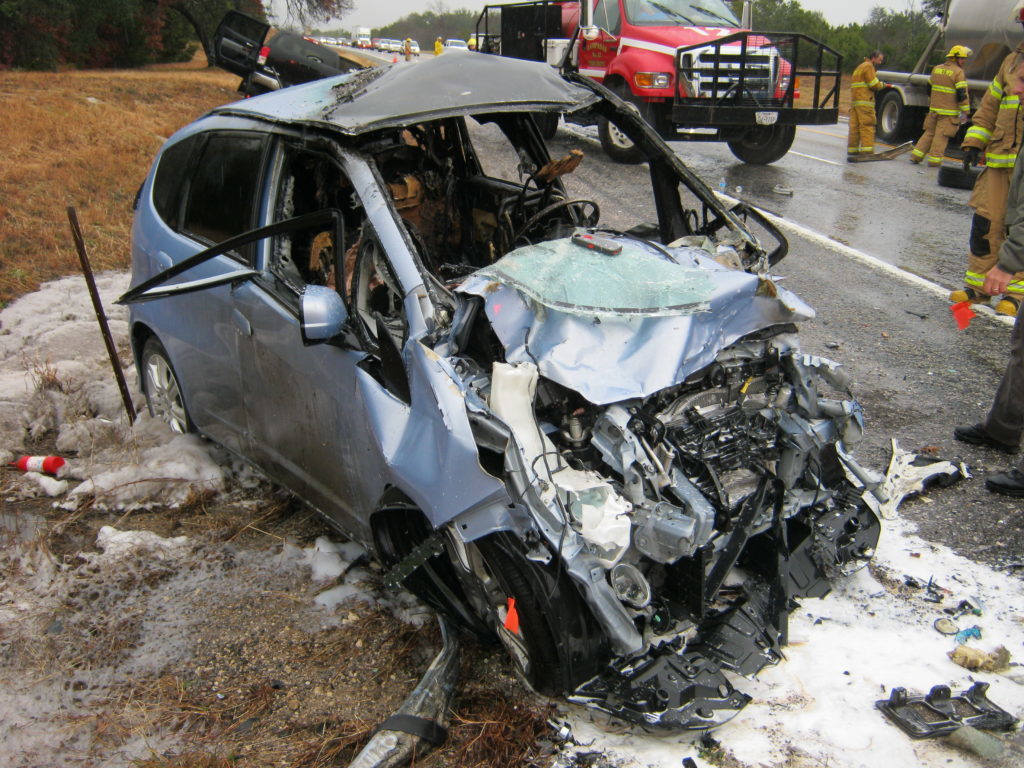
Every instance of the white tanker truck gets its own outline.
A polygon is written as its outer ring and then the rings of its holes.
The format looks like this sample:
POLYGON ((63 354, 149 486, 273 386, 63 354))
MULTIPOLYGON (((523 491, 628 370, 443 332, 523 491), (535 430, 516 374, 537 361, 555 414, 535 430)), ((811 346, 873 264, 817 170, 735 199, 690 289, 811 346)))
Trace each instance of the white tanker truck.
POLYGON ((911 73, 879 70, 878 78, 894 87, 884 89, 877 97, 877 136, 884 141, 895 144, 918 136, 929 104, 928 80, 932 67, 953 44, 967 45, 974 54, 965 62, 964 69, 970 91, 972 111, 976 108, 1006 55, 1015 48, 1024 37, 1021 25, 1010 21, 1011 12, 1016 0, 948 0, 942 20, 911 73))

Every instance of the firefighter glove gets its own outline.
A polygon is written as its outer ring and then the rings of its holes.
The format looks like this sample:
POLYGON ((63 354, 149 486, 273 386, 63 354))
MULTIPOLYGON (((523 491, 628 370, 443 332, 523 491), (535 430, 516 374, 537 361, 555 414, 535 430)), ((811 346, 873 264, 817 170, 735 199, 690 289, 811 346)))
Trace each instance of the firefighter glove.
POLYGON ((968 147, 963 150, 963 167, 965 172, 969 170, 970 167, 979 163, 981 151, 978 147, 968 147))

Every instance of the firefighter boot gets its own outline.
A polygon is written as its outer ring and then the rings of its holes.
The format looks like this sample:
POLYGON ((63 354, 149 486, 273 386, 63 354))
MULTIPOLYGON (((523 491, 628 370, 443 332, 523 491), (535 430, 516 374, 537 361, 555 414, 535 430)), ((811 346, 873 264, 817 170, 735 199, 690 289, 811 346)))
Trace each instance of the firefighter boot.
POLYGON ((999 314, 1014 317, 1017 315, 1020 308, 1020 300, 1017 296, 1006 295, 996 304, 995 311, 999 314))
POLYGON ((954 304, 966 302, 975 303, 988 303, 990 297, 977 291, 971 287, 965 287, 964 289, 951 292, 948 299, 954 304))

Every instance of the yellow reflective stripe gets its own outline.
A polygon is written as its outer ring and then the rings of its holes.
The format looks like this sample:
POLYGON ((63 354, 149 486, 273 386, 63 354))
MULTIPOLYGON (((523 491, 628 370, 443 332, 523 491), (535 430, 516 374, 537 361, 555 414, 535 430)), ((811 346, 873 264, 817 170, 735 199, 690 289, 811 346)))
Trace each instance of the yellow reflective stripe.
POLYGON ((954 110, 942 109, 934 107, 930 107, 930 111, 940 115, 947 116, 958 116, 958 110, 954 110))
POLYGON ((966 133, 965 139, 977 139, 985 143, 989 141, 992 135, 992 132, 984 127, 975 125, 969 128, 966 133))
POLYGON ((1014 288, 1018 289, 1018 292, 1024 291, 1024 281, 1016 280, 1018 281, 1012 281, 1008 284, 1008 288, 1014 288))
POLYGON ((960 81, 955 82, 955 88, 957 89, 961 89, 961 88, 965 89, 968 87, 968 83, 964 80, 960 81))
POLYGON ((980 287, 984 285, 985 275, 967 271, 965 275, 965 282, 967 285, 980 287))
POLYGON ((989 88, 989 92, 997 98, 1001 98, 1003 95, 1003 90, 1001 86, 999 86, 997 82, 993 80, 989 88))
POLYGON ((951 87, 936 85, 931 86, 933 91, 952 94, 955 93, 955 88, 951 87))
POLYGON ((1004 168, 1008 169, 1014 167, 1015 163, 1013 158, 1006 160, 994 160, 988 157, 986 159, 986 166, 989 168, 1004 168))
POLYGON ((869 88, 870 87, 873 87, 877 85, 880 85, 880 82, 877 77, 871 81, 867 84, 869 88))
POLYGON ((969 106, 968 104, 964 104, 960 106, 960 111, 964 113, 968 113, 970 111, 969 106))
POLYGON ((924 151, 914 148, 912 151, 912 155, 919 158, 923 158, 925 154, 924 151))
POLYGON ((872 101, 856 101, 856 100, 852 102, 852 105, 857 106, 874 106, 876 102, 872 101))

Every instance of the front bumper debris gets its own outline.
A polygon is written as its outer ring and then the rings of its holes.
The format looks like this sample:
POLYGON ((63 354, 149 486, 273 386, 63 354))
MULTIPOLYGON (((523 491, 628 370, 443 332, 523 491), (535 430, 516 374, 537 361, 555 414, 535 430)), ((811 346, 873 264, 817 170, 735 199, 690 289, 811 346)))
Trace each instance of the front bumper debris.
POLYGON ((964 726, 969 726, 980 729, 1005 730, 1016 724, 1017 720, 1007 712, 987 699, 986 694, 990 684, 976 681, 969 689, 961 693, 953 694, 947 685, 935 685, 926 696, 908 696, 906 689, 901 687, 893 688, 889 699, 875 701, 876 707, 912 738, 919 739, 945 736, 964 726))

